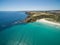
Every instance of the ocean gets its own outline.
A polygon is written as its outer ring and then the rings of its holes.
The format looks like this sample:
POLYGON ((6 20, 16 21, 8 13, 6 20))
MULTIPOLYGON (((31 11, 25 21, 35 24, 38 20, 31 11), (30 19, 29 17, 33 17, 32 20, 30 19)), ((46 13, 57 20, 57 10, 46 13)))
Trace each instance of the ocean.
POLYGON ((25 14, 25 12, 20 12, 18 11, 17 13, 15 10, 14 12, 0 12, 0 45, 60 45, 60 26, 52 25, 51 24, 40 23, 40 22, 21 23, 21 24, 15 25, 13 24, 13 22, 20 21, 20 20, 23 20, 26 19, 27 16, 27 14, 25 14), (4 26, 8 25, 7 27, 4 26), (12 25, 10 25, 12 23, 12 25), (5 28, 4 27, 5 27, 5 28), (4 29, 3 29, 4 28, 4 29))

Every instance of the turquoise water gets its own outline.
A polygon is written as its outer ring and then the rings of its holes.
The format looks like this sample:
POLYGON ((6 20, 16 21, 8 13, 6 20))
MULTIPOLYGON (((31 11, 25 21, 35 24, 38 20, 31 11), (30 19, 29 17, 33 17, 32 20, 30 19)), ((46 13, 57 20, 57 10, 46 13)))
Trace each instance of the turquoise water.
POLYGON ((59 25, 57 29, 56 26, 51 25, 47 24, 49 25, 43 23, 33 22, 35 23, 30 23, 18 25, 16 25, 6 29, 5 30, 0 32, 0 45, 60 45, 60 30, 59 25))

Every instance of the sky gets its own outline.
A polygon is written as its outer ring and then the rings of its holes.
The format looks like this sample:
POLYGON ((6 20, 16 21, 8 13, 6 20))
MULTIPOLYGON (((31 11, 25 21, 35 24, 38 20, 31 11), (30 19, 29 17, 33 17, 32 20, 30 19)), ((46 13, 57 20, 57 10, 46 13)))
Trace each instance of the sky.
POLYGON ((34 10, 60 10, 60 0, 0 0, 0 11, 21 11, 34 10))

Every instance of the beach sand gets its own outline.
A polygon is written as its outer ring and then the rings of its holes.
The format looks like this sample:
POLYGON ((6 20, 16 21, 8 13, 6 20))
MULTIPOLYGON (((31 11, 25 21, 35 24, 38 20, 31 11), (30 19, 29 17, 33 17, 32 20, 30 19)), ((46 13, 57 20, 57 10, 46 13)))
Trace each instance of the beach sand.
POLYGON ((50 24, 55 25, 59 25, 60 27, 60 23, 49 21, 45 19, 41 19, 36 21, 37 22, 47 23, 50 24))

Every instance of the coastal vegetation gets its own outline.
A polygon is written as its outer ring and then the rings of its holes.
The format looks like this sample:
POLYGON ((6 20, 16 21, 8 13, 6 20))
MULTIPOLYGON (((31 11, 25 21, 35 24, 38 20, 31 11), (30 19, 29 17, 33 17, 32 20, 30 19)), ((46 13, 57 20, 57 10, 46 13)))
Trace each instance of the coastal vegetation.
POLYGON ((39 19, 42 19, 43 18, 47 20, 55 22, 59 22, 60 24, 60 10, 56 10, 52 11, 30 11, 25 13, 29 15, 27 17, 25 21, 26 22, 33 22, 39 19))

